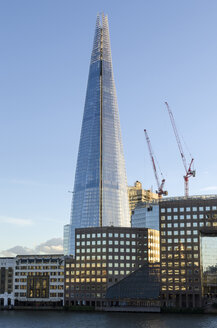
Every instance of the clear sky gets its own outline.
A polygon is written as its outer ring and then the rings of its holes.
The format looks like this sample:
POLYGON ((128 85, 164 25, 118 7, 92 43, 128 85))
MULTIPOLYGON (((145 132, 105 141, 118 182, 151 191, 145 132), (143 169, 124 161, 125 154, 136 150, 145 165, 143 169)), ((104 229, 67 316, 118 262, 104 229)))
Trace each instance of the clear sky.
POLYGON ((0 250, 4 250, 17 245, 33 247, 52 238, 62 237, 63 224, 69 223, 71 200, 71 194, 67 191, 73 189, 73 185, 90 59, 97 13, 103 11, 108 14, 109 21, 114 74, 117 92, 128 182, 132 185, 135 180, 140 180, 145 188, 156 187, 143 130, 147 129, 156 155, 166 179, 166 186, 170 196, 183 195, 184 191, 183 182, 184 169, 164 102, 168 101, 173 111, 178 128, 195 160, 196 178, 190 179, 190 194, 204 194, 217 193, 217 153, 216 149, 217 129, 217 0, 184 0, 180 1, 168 0, 100 1, 46 0, 0 0, 0 185, 0 227, 1 231, 0 250))

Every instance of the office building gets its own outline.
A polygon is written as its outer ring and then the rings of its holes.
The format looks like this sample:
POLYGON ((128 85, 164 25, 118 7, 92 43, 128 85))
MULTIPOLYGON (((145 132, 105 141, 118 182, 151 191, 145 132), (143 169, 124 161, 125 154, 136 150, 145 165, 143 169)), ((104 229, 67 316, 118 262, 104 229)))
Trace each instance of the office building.
POLYGON ((152 200, 152 201, 140 203, 134 208, 131 218, 131 223, 132 227, 141 227, 159 230, 159 207, 158 200, 152 200))
POLYGON ((159 232, 155 230, 143 228, 135 228, 113 227, 108 227, 84 228, 76 229, 76 236, 75 257, 66 257, 65 262, 65 304, 69 306, 74 305, 102 306, 105 300, 105 296, 107 288, 116 283, 137 269, 148 263, 152 264, 159 261, 159 232))
POLYGON ((210 296, 209 294, 213 289, 213 296, 216 296, 216 280, 215 275, 216 255, 214 255, 216 247, 217 215, 217 195, 209 196, 176 197, 164 199, 159 202, 160 212, 161 256, 161 293, 164 306, 170 306, 180 308, 195 308, 200 307, 204 304, 204 300, 210 296), (214 286, 210 286, 211 281, 215 282, 214 286))
POLYGON ((15 306, 52 306, 50 307, 59 306, 57 307, 63 306, 64 298, 64 256, 59 254, 55 255, 18 255, 15 259, 14 293, 15 299, 15 306))
POLYGON ((130 226, 129 205, 127 191, 127 186, 123 148, 122 145, 117 100, 112 66, 112 62, 109 33, 108 22, 107 16, 102 15, 97 17, 94 41, 90 65, 84 112, 80 140, 77 162, 72 203, 71 220, 70 245, 69 253, 74 255, 74 240, 75 228, 107 226, 111 225, 118 226, 130 226))

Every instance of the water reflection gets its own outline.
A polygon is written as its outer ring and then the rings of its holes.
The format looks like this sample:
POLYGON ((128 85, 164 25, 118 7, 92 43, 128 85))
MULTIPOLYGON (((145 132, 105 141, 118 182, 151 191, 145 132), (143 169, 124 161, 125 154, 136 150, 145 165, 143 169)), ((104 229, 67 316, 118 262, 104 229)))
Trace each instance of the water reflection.
POLYGON ((206 233, 201 235, 201 253, 202 275, 202 280, 203 292, 204 296, 208 297, 215 298, 217 297, 217 234, 215 233, 209 233, 211 234, 206 233))

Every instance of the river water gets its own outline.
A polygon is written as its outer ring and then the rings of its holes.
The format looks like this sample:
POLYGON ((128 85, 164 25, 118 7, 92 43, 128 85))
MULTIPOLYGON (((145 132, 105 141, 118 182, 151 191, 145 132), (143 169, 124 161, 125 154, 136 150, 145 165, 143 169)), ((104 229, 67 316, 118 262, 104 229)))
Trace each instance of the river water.
POLYGON ((63 328, 131 328, 217 328, 217 315, 187 314, 177 314, 143 313, 98 313, 66 312, 44 311, 0 311, 0 328, 11 328, 56 328, 54 327, 63 328))

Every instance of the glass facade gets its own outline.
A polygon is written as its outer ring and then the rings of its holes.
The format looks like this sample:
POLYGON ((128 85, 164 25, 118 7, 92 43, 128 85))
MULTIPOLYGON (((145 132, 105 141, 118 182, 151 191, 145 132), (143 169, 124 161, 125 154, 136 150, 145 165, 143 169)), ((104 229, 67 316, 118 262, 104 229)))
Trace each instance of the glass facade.
POLYGON ((139 206, 135 208, 131 218, 132 227, 141 227, 148 228, 152 229, 159 230, 159 205, 155 205, 155 204, 148 203, 143 206, 139 206))
POLYGON ((115 226, 130 226, 129 208, 124 158, 120 127, 116 93, 113 75, 108 23, 107 16, 97 17, 96 27, 90 66, 86 96, 79 148, 76 170, 73 195, 71 217, 71 225, 69 249, 70 253, 74 254, 74 250, 75 228, 84 227, 90 227, 114 225, 115 226))
POLYGON ((207 297, 215 297, 216 299, 217 293, 217 231, 209 233, 201 233, 201 252, 202 274, 202 279, 203 295, 207 297))

